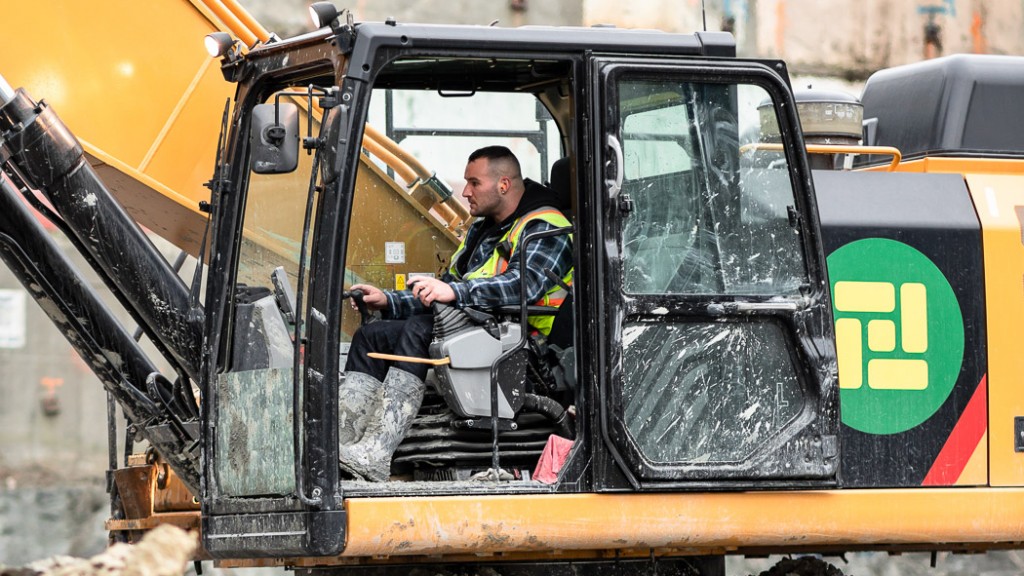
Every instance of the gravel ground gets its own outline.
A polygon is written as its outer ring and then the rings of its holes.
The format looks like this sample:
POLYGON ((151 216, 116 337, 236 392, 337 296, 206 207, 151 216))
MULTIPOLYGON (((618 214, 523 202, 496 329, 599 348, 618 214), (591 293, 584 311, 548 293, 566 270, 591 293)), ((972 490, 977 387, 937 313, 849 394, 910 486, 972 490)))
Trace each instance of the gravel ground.
MULTIPOLYGON (((891 555, 884 553, 853 553, 846 555, 846 562, 839 558, 831 557, 825 559, 840 569, 847 576, 1019 576, 1024 574, 1024 551, 992 551, 985 554, 953 554, 945 552, 937 553, 935 569, 931 568, 931 553, 910 553, 898 555, 891 555)), ((783 557, 773 556, 766 558, 753 558, 731 557, 727 559, 727 575, 732 576, 756 575, 777 563, 783 557)))

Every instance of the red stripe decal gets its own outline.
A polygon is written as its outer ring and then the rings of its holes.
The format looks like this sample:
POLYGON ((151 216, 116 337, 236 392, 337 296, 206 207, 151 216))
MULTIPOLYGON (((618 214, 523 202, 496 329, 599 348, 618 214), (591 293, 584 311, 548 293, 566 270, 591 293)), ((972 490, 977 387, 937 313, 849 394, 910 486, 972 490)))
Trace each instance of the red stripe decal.
POLYGON ((922 483, 923 486, 943 486, 955 484, 985 433, 987 429, 987 374, 982 379, 961 416, 922 483))

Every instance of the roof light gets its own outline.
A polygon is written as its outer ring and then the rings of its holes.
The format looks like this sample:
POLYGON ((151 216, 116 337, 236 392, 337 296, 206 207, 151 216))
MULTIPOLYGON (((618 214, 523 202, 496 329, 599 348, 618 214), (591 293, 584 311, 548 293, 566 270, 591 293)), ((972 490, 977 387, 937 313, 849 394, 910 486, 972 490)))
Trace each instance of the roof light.
POLYGON ((337 19, 339 13, 336 7, 330 2, 314 2, 309 8, 311 18, 314 25, 317 29, 330 25, 337 19))
POLYGON ((222 57, 229 53, 235 44, 235 40, 227 32, 216 32, 207 35, 204 40, 204 44, 207 51, 211 57, 222 57))

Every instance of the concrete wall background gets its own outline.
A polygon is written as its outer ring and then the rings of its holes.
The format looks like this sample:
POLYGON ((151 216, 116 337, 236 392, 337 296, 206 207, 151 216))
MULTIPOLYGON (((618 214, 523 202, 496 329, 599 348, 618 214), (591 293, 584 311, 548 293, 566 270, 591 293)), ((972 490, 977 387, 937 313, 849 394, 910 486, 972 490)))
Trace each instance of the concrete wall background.
POLYGON ((932 54, 939 55, 964 53, 1024 54, 1024 3, 1007 0, 862 0, 855 2, 835 0, 818 0, 811 6, 797 0, 760 0, 756 3, 758 22, 755 48, 760 56, 785 58, 793 69, 801 72, 865 78, 874 70, 919 61, 926 57, 925 27, 930 23, 939 27, 938 38, 941 44, 932 54))
MULTIPOLYGON (((707 27, 711 30, 727 29, 730 18, 741 55, 786 59, 790 70, 802 74, 831 75, 862 80, 878 69, 925 59, 925 26, 931 22, 939 27, 938 38, 941 44, 935 55, 961 53, 1024 54, 1024 3, 1015 0, 706 0, 707 27)), ((638 0, 627 5, 616 0, 584 0, 584 24, 611 23, 624 27, 655 28, 678 32, 691 32, 702 28, 700 0, 638 0)))
MULTIPOLYGON (((100 382, 34 301, 27 294, 7 267, 0 264, 0 295, 24 294, 23 299, 0 298, 0 482, 10 489, 25 484, 48 484, 102 478, 107 465, 107 408, 106 393, 100 382), (25 337, 20 346, 12 346, 18 338, 3 338, 19 332, 25 337)), ((82 272, 88 284, 103 297, 108 306, 131 332, 136 326, 63 235, 55 231, 50 235, 82 272)), ((166 374, 172 374, 151 344, 143 336, 142 345, 156 365, 166 374)), ((171 261, 177 255, 177 249, 153 235, 153 240, 171 261)), ((124 446, 123 418, 118 410, 118 453, 120 461, 124 446)), ((194 264, 186 263, 186 273, 194 264)))
MULTIPOLYGON (((1019 0, 705 0, 705 11, 702 16, 701 0, 552 0, 545 2, 534 0, 450 0, 358 0, 348 4, 357 20, 381 20, 393 15, 398 21, 486 25, 497 19, 500 26, 612 24, 624 28, 646 28, 687 33, 702 29, 705 15, 708 30, 729 29, 735 33, 741 55, 786 59, 791 70, 801 74, 831 75, 861 80, 877 69, 922 60, 925 56, 925 27, 930 22, 936 25, 941 46, 936 55, 959 53, 1024 54, 1024 3, 1019 0)), ((271 29, 285 35, 310 29, 305 0, 242 0, 245 5, 271 29)))
MULTIPOLYGON (((497 20, 499 26, 548 25, 581 25, 583 21, 583 0, 520 0, 446 0, 356 0, 348 2, 334 2, 340 8, 350 8, 357 21, 382 21, 389 17, 395 17, 399 22, 449 24, 488 25, 497 20), (514 8, 513 4, 525 6, 525 10, 514 8)), ((311 2, 304 0, 241 0, 242 4, 268 29, 282 36, 310 30, 311 26, 307 8, 311 2)))

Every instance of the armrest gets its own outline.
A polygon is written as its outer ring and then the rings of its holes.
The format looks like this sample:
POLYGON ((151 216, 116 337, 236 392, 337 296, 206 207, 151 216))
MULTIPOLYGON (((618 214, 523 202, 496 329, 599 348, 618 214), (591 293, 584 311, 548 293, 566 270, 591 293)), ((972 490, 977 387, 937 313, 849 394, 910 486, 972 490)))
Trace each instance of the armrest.
MULTIPOLYGON (((532 316, 543 315, 555 315, 559 312, 559 307, 533 305, 529 305, 527 308, 528 315, 532 316)), ((521 309, 519 306, 500 306, 493 309, 491 309, 498 313, 512 315, 516 315, 520 313, 521 309)))

